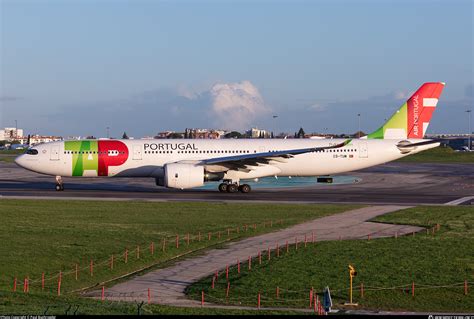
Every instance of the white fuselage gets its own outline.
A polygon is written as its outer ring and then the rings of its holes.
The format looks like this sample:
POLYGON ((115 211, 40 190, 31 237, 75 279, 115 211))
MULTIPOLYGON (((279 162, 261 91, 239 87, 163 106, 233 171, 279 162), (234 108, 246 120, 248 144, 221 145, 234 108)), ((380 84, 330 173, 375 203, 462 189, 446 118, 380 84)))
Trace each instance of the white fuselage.
MULTIPOLYGON (((163 176, 163 167, 170 163, 198 163, 202 160, 257 153, 330 146, 343 142, 343 139, 233 139, 211 140, 189 139, 153 139, 149 140, 100 140, 90 143, 115 141, 123 143, 126 147, 120 150, 115 150, 109 147, 103 152, 94 148, 72 151, 65 146, 66 141, 48 143, 35 146, 36 154, 26 154, 19 157, 16 161, 19 165, 33 171, 49 175, 64 176, 78 176, 93 177, 98 176, 121 177, 150 177, 159 178, 163 176), (109 165, 105 174, 97 169, 97 161, 116 161, 121 158, 119 165, 109 165), (81 174, 77 173, 77 157, 81 158, 81 174)), ((354 139, 347 145, 337 149, 332 149, 296 155, 291 158, 273 159, 267 164, 257 164, 250 170, 229 170, 225 172, 224 179, 236 180, 257 178, 268 176, 313 176, 334 174, 362 169, 395 160, 410 154, 438 146, 440 144, 434 144, 417 147, 407 154, 402 154, 397 145, 402 140, 372 139, 354 139)), ((222 171, 222 167, 218 165, 208 165, 205 172, 222 171)), ((420 140, 411 140, 407 141, 420 142, 420 140)), ((83 141, 73 141, 77 143, 83 141)))

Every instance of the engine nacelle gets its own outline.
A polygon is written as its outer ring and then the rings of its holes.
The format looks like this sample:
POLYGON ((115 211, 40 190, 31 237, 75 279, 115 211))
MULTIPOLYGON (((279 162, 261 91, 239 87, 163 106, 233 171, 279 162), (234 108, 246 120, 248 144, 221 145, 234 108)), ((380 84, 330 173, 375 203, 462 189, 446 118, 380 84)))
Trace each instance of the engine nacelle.
POLYGON ((181 189, 197 187, 204 185, 204 167, 191 164, 170 163, 164 166, 164 175, 163 186, 170 188, 176 188, 181 189))

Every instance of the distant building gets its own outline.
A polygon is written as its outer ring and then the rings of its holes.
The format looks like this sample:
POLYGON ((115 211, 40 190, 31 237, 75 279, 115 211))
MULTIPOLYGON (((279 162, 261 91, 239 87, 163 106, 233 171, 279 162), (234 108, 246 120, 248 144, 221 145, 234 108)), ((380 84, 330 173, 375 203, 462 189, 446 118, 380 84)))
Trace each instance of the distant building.
POLYGON ((425 138, 430 138, 437 139, 435 138, 446 139, 442 141, 440 143, 448 146, 455 150, 462 150, 466 148, 466 147, 471 150, 473 149, 474 139, 474 134, 471 134, 463 133, 461 134, 427 134, 426 133, 425 138), (472 145, 468 145, 470 140, 471 144, 472 145))
POLYGON ((63 139, 65 140, 80 140, 85 138, 81 136, 80 136, 68 136, 63 139))
POLYGON ((246 131, 246 135, 251 138, 267 138, 271 137, 271 132, 262 129, 254 128, 249 129, 251 130, 246 131))
MULTIPOLYGON (((60 141, 64 139, 60 136, 45 136, 36 134, 30 136, 30 140, 29 141, 30 145, 34 145, 42 143, 46 143, 56 141, 60 141)), ((25 144, 28 143, 28 137, 23 136, 23 137, 17 139, 19 140, 21 144, 25 144)))
POLYGON ((160 132, 156 135, 153 137, 156 139, 168 138, 171 134, 176 133, 173 131, 162 131, 164 132, 160 132))
POLYGON ((11 128, 5 128, 0 130, 0 141, 11 141, 21 139, 19 138, 23 137, 23 129, 11 128))
POLYGON ((362 131, 358 131, 356 132, 351 135, 350 136, 350 137, 357 138, 362 137, 368 135, 364 132, 362 131))
POLYGON ((223 137, 226 133, 226 131, 222 130, 207 129, 195 128, 186 128, 184 135, 185 138, 200 139, 219 139, 223 137))
POLYGON ((469 138, 470 135, 472 139, 473 137, 474 139, 474 132, 473 134, 463 133, 435 133, 433 134, 427 134, 426 133, 425 138, 445 138, 452 137, 469 138))

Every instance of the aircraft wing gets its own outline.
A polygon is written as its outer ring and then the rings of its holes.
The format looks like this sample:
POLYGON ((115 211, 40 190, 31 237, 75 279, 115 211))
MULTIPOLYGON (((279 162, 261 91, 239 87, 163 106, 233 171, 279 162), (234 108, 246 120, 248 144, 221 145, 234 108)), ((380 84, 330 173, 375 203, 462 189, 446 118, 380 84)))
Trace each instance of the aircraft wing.
POLYGON ((235 170, 250 171, 249 166, 256 166, 260 164, 269 164, 270 161, 285 162, 287 158, 291 158, 297 155, 329 149, 335 149, 340 148, 350 143, 351 139, 348 139, 341 143, 335 145, 323 147, 318 147, 298 149, 280 151, 256 153, 213 158, 200 161, 196 164, 208 167, 214 167, 210 171, 218 172, 216 171, 235 170))

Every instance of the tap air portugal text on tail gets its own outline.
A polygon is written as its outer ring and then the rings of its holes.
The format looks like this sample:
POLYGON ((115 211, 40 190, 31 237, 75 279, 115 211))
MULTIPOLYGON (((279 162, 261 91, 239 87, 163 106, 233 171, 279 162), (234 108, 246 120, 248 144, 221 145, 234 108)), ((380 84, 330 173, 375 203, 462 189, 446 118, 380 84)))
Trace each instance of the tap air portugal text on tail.
POLYGON ((202 186, 206 181, 222 181, 218 188, 222 192, 250 192, 250 186, 240 181, 269 176, 313 176, 334 174, 361 169, 395 160, 408 155, 439 146, 439 142, 435 140, 423 139, 429 123, 445 84, 441 82, 423 84, 380 128, 366 136, 356 139, 273 139, 175 140, 81 140, 53 142, 34 146, 15 160, 18 165, 35 172, 56 176, 56 190, 64 190, 61 176, 90 177, 150 177, 155 179, 157 185, 171 188, 184 189, 202 186))

